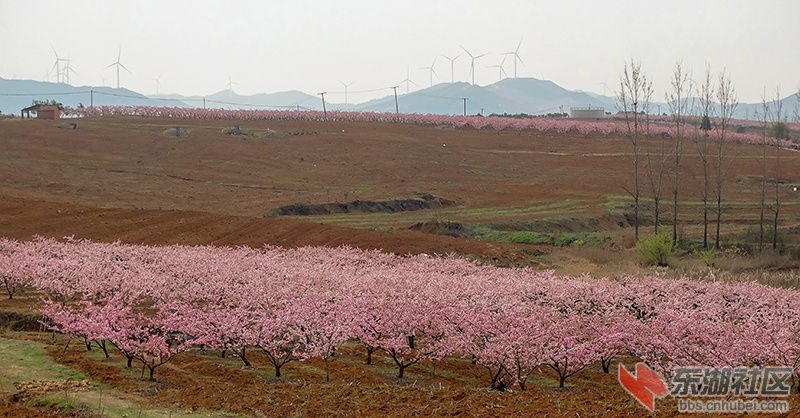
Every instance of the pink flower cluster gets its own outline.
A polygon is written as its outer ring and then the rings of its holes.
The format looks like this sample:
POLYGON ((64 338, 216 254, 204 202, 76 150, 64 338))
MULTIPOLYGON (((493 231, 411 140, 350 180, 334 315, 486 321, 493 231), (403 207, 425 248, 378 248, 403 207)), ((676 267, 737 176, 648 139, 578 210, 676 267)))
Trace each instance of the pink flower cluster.
POLYGON ((493 388, 517 385, 524 389, 527 378, 540 367, 550 367, 563 381, 601 359, 604 368, 618 355, 637 356, 668 377, 675 365, 788 365, 800 371, 800 291, 773 288, 753 283, 702 282, 688 279, 561 277, 552 272, 484 266, 452 256, 400 256, 348 248, 250 248, 124 245, 75 240, 63 242, 47 239, 20 242, 0 239, 0 276, 21 279, 44 294, 44 314, 53 329, 86 341, 110 341, 130 360, 136 358, 152 370, 193 345, 232 352, 247 362, 247 348, 259 348, 270 360, 279 376, 281 367, 289 361, 319 358, 326 362, 343 342, 359 340, 370 354, 379 349, 395 361, 401 378, 405 369, 418 362, 454 356, 465 357, 486 368, 493 388))

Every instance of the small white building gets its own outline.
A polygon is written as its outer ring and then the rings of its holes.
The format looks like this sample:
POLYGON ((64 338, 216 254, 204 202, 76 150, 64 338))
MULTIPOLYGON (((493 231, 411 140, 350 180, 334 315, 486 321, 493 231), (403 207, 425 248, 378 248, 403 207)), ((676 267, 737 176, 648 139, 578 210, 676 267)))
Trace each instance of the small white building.
POLYGON ((605 112, 603 107, 598 107, 587 106, 583 107, 570 107, 570 119, 589 120, 598 120, 606 118, 605 112))

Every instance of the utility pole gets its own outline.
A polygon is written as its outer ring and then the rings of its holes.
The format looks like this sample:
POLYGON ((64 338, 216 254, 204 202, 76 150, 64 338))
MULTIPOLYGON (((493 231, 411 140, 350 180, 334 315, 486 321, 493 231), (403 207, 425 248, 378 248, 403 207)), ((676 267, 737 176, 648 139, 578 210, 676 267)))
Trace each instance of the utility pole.
POLYGON ((325 120, 327 120, 327 115, 325 101, 324 96, 326 93, 327 92, 322 92, 317 94, 320 95, 322 99, 323 111, 325 120))
POLYGON ((464 97, 460 99, 463 101, 463 115, 466 116, 467 116, 467 102, 468 98, 464 97))
POLYGON ((206 107, 206 99, 204 96, 203 101, 203 108, 205 111, 206 107))
POLYGON ((394 92, 395 105, 396 109, 396 114, 399 114, 399 107, 398 103, 397 90, 398 86, 394 86, 390 88, 392 88, 394 92))

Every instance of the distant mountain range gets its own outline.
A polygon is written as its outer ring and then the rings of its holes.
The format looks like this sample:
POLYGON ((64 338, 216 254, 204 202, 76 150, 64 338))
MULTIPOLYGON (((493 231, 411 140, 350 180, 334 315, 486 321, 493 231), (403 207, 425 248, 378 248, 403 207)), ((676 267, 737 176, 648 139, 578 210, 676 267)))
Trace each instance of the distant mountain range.
MULTIPOLYGON (((466 100, 466 113, 470 115, 481 114, 531 114, 535 115, 562 112, 569 113, 570 107, 603 107, 606 112, 617 113, 616 98, 593 93, 565 89, 550 81, 533 78, 507 78, 491 85, 480 86, 462 82, 436 84, 431 87, 404 94, 402 88, 398 88, 397 106, 402 113, 457 115, 463 114, 466 100)), ((33 100, 55 100, 72 107, 95 105, 130 105, 243 109, 323 110, 320 96, 294 91, 240 95, 228 89, 208 96, 158 95, 147 96, 122 88, 79 86, 28 80, 9 80, 0 78, 0 112, 19 114, 20 109, 29 106, 33 100)), ((333 110, 379 112, 395 112, 395 95, 388 96, 359 104, 350 104, 326 102, 326 109, 333 110)), ((761 104, 740 104, 737 110, 736 118, 753 118, 761 104)), ((797 100, 794 94, 782 100, 784 113, 791 117, 797 100)), ((652 112, 670 113, 667 104, 655 102, 651 107, 652 112)))
MULTIPOLYGON (((28 80, 11 80, 0 78, 0 109, 3 113, 19 115, 21 109, 30 106, 34 100, 55 100, 67 106, 74 107, 82 106, 125 105, 166 106, 165 102, 152 99, 139 93, 123 88, 80 86, 74 86, 62 83, 56 83, 28 80)), ((187 106, 184 102, 181 106, 187 106)))

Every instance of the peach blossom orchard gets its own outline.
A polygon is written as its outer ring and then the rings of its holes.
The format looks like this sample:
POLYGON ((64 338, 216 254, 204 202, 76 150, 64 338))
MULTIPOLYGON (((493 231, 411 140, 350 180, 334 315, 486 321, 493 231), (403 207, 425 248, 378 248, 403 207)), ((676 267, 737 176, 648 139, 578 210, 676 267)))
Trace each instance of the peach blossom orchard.
POLYGON ((396 364, 399 378, 416 363, 454 357, 470 359, 486 369, 486 385, 500 390, 512 384, 524 389, 528 377, 542 367, 550 367, 562 383, 595 362, 605 369, 620 355, 642 359, 669 379, 675 365, 788 365, 800 372, 800 291, 774 288, 754 283, 701 282, 689 279, 560 277, 550 272, 487 266, 450 256, 400 256, 348 248, 251 248, 121 245, 68 239, 64 242, 41 238, 24 242, 0 238, 0 275, 10 298, 23 287, 36 289, 42 295, 44 322, 48 327, 114 356, 116 352, 147 367, 152 378, 157 368, 188 349, 198 347, 235 354, 247 365, 249 350, 262 350, 279 376, 285 363, 316 358, 324 360, 327 373, 337 373, 327 362, 341 344, 357 342, 363 346, 364 361, 370 362, 375 351, 385 352, 396 364))

